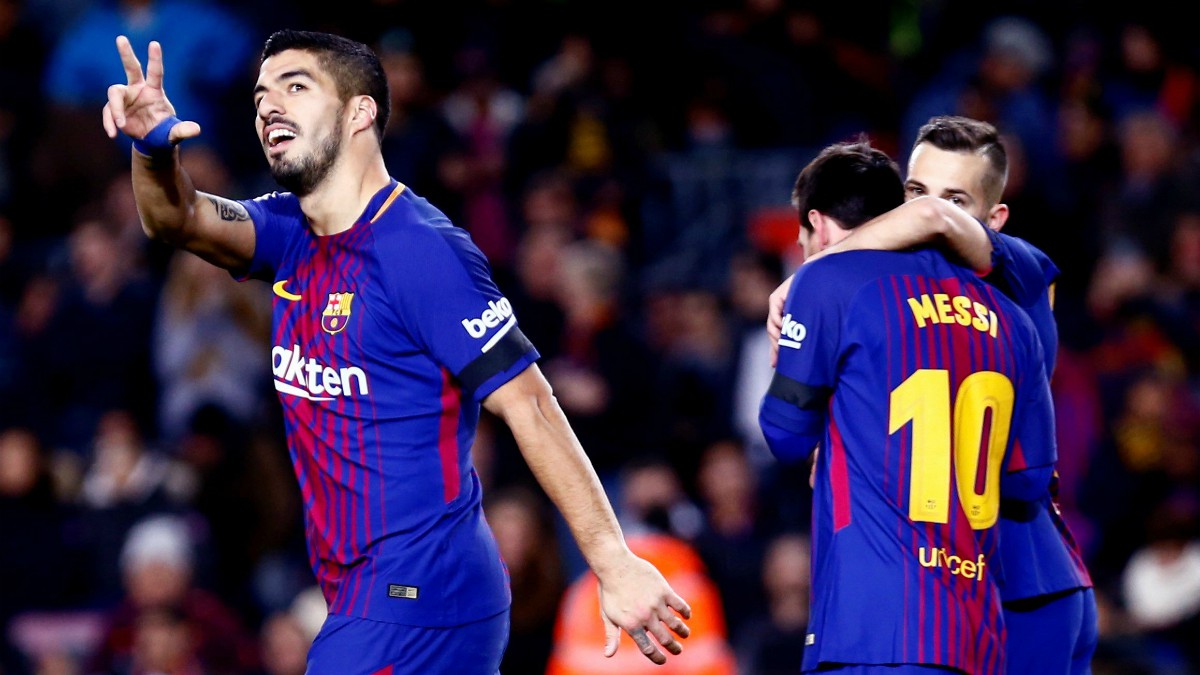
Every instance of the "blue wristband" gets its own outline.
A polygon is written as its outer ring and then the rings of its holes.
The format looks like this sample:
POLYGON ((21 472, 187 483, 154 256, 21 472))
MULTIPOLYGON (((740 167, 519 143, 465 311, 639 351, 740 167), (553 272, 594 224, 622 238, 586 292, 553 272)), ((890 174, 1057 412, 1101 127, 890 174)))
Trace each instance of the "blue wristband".
POLYGON ((158 157, 171 154, 176 145, 169 141, 170 132, 182 120, 172 115, 158 123, 143 139, 133 139, 132 145, 139 153, 151 157, 158 157))

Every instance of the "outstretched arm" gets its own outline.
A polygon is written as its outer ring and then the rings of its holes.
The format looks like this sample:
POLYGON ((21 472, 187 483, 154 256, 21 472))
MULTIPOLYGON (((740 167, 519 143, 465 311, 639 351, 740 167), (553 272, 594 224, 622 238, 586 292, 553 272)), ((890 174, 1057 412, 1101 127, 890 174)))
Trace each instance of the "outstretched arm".
POLYGON ((652 634, 659 645, 676 655, 683 649, 671 632, 685 639, 691 631, 680 617, 690 618, 691 608, 673 590, 655 567, 632 553, 627 547, 615 514, 591 465, 554 396, 550 386, 536 365, 531 366, 484 399, 484 407, 504 420, 511 430, 525 459, 538 481, 565 518, 584 557, 599 579, 602 611, 606 626, 605 655, 610 656, 616 652, 620 629, 626 630, 649 660, 659 664, 665 663, 666 657, 646 633, 652 634))
POLYGON ((103 125, 110 139, 122 132, 150 147, 149 155, 134 148, 132 160, 132 182, 143 229, 151 238, 186 249, 212 263, 227 269, 245 269, 253 258, 256 232, 245 208, 231 200, 197 191, 190 178, 180 165, 175 144, 200 134, 200 127, 193 121, 180 121, 170 128, 166 145, 147 138, 155 128, 174 117, 176 112, 164 93, 162 48, 158 42, 150 42, 145 74, 127 38, 119 35, 116 44, 127 78, 127 84, 113 84, 108 91, 108 101, 103 110, 103 125))
POLYGON ((854 229, 846 238, 809 258, 806 263, 832 253, 854 250, 901 250, 920 244, 933 244, 942 246, 963 260, 968 267, 983 275, 991 270, 992 245, 983 226, 965 211, 947 200, 931 196, 924 196, 910 200, 854 229))

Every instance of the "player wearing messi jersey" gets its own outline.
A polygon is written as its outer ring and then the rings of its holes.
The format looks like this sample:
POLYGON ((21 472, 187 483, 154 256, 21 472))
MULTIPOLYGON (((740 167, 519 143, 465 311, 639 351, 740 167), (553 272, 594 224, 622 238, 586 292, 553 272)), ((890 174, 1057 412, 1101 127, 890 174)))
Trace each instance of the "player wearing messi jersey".
MULTIPOLYGON (((1004 630, 997 584, 996 527, 1003 496, 1020 503, 1043 494, 1054 458, 1052 411, 1039 341, 1026 315, 1010 300, 931 248, 905 253, 854 251, 807 264, 797 273, 787 298, 777 373, 762 404, 760 417, 765 436, 780 459, 800 459, 822 444, 814 488, 813 599, 803 671, 840 670, 849 673, 900 672, 1004 673, 1004 630)), ((809 251, 835 243, 856 226, 900 202, 902 191, 897 168, 880 152, 862 144, 829 147, 801 172, 794 195, 804 229, 801 239, 809 251)))
MULTIPOLYGON (((907 204, 857 229, 852 235, 813 258, 837 251, 861 249, 899 249, 937 239, 969 262, 988 281, 1017 302, 1032 320, 1042 343, 1048 375, 1053 373, 1058 341, 1052 306, 1052 288, 1059 271, 1046 255, 1029 243, 1000 233, 1009 213, 1001 202, 1008 160, 993 125, 963 117, 934 117, 919 132, 910 159, 905 187, 907 204), (961 207, 962 211, 946 206, 947 201, 961 207)), ((1000 552, 1005 564, 1005 582, 1001 589, 1009 635, 1007 672, 1011 675, 1087 675, 1098 640, 1097 612, 1092 583, 1081 553, 1056 504, 1051 490, 1030 508, 1014 504, 1002 511, 1000 552)), ((772 294, 772 315, 778 324, 787 285, 772 294)))
POLYGON ((110 137, 122 131, 135 139, 131 176, 146 234, 189 251, 242 277, 266 280, 274 288, 272 368, 285 419, 288 447, 302 493, 310 561, 331 613, 309 652, 309 674, 496 674, 507 640, 510 597, 506 572, 482 512, 480 486, 469 456, 481 405, 506 422, 536 477, 563 514, 599 582, 608 656, 615 653, 623 628, 651 661, 666 662, 661 649, 678 654, 690 610, 652 565, 630 553, 601 485, 536 363, 539 354, 521 333, 509 303, 491 280, 488 262, 467 236, 434 207, 388 175, 378 146, 388 118, 388 86, 377 56, 361 44, 323 33, 280 31, 266 40, 254 93, 256 128, 273 177, 288 191, 241 202, 197 192, 178 161, 177 143, 201 133, 195 122, 179 121, 163 92, 162 48, 152 41, 145 75, 127 39, 116 39, 128 82, 110 88, 103 122, 110 137))

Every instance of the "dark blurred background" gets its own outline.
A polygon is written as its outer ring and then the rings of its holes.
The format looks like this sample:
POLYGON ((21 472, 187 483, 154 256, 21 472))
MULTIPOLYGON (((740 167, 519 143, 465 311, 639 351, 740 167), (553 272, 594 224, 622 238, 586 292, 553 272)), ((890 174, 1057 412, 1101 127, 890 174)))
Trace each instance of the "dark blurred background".
MULTIPOLYGON (((303 674, 305 650, 325 613, 306 561, 298 500, 269 373, 269 291, 145 240, 130 191, 128 141, 106 139, 99 120, 108 85, 124 81, 113 38, 128 34, 142 60, 151 38, 164 44, 167 91, 182 118, 200 121, 205 134, 183 147, 182 158, 200 189, 243 199, 274 189, 253 132, 251 90, 265 36, 282 27, 329 30, 376 47, 389 73, 394 113, 383 148, 391 174, 442 209, 481 246, 608 490, 636 550, 670 568, 672 584, 697 607, 698 632, 686 658, 654 673, 797 673, 807 615, 809 493, 806 468, 774 465, 757 429, 757 405, 771 374, 764 330, 767 295, 800 262, 789 192, 796 173, 820 146, 863 132, 903 164, 916 129, 932 114, 959 113, 991 121, 1003 131, 1012 163, 1007 231, 1043 248, 1062 269, 1056 307, 1062 343, 1053 384, 1057 406, 1062 506, 1096 579, 1102 635, 1094 673, 1200 673, 1200 46, 1192 23, 1166 2, 918 2, 479 0, 343 0, 337 3, 195 0, 0 0, 0 673, 194 673, 303 674)), ((474 453, 516 597, 505 674, 643 672, 645 660, 593 664, 572 654, 598 655, 602 641, 578 553, 521 460, 503 425, 484 415, 474 453)))

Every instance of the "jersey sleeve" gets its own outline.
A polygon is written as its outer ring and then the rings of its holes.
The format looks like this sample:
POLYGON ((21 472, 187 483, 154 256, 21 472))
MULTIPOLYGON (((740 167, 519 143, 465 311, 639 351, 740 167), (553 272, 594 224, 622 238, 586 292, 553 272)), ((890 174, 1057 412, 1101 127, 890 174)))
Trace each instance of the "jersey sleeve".
POLYGON ((249 267, 243 270, 231 270, 232 275, 239 280, 254 279, 273 281, 276 272, 282 263, 289 239, 304 225, 298 201, 289 193, 272 193, 250 200, 237 200, 246 208, 255 229, 255 249, 249 267))
POLYGON ((1006 460, 1008 473, 1035 468, 1051 466, 1057 461, 1056 434, 1052 397, 1040 343, 1036 340, 1031 343, 1024 357, 1025 371, 1019 377, 1013 420, 1013 448, 1006 460))
POLYGON ((782 461, 795 461, 808 456, 823 436, 825 430, 829 400, 836 382, 838 353, 840 342, 842 310, 838 294, 834 293, 827 265, 815 263, 810 267, 802 267, 796 274, 785 302, 777 368, 760 408, 760 425, 773 454, 782 461))
POLYGON ((994 270, 985 278, 1024 308, 1031 306, 1047 293, 1048 288, 1058 277, 1060 273, 1057 267, 1043 252, 1023 240, 985 228, 993 247, 992 261, 994 270))
POLYGON ((1058 334, 1052 306, 1052 288, 1060 273, 1056 265, 1041 251, 1023 240, 987 229, 988 234, 993 244, 993 272, 984 279, 995 286, 1020 306, 1032 320, 1041 342, 1047 376, 1052 376, 1055 369, 1058 346, 1058 334))
POLYGON ((416 341, 442 366, 455 376, 464 390, 480 401, 535 362, 540 355, 519 328, 510 301, 504 297, 493 281, 487 260, 462 229, 447 224, 440 227, 412 227, 402 241, 402 249, 393 250, 384 259, 397 261, 384 272, 389 296, 396 300, 402 320, 416 341))

